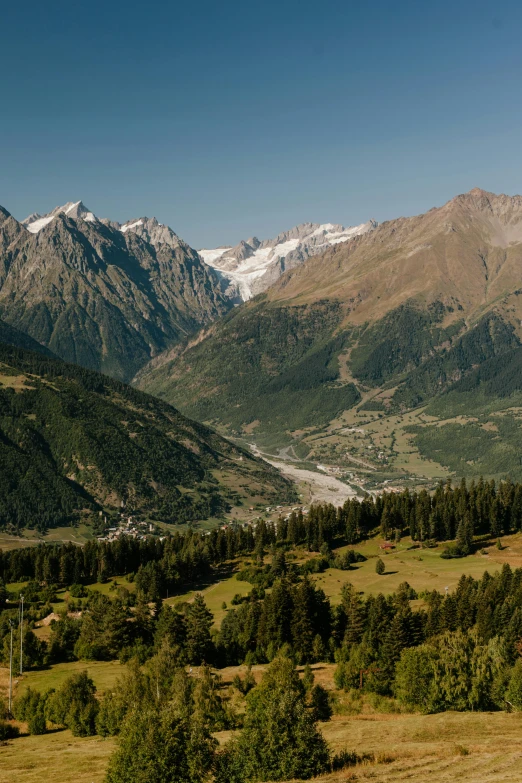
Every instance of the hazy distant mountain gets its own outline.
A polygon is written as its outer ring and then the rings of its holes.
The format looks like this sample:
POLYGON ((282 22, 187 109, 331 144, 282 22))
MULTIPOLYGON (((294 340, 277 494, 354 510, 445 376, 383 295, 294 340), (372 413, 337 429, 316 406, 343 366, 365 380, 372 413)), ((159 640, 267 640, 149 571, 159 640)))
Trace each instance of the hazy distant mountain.
POLYGON ((131 232, 126 226, 99 220, 82 202, 70 202, 43 216, 33 214, 20 224, 4 209, 0 207, 0 318, 49 348, 61 358, 107 373, 123 380, 129 379, 152 357, 228 311, 232 303, 221 291, 221 283, 214 271, 203 262, 197 253, 166 227, 161 226, 153 219, 141 219, 131 232))
POLYGON ((366 223, 353 227, 346 228, 341 225, 305 223, 280 234, 276 238, 261 241, 255 237, 242 241, 234 247, 198 250, 201 257, 221 275, 229 284, 228 294, 237 296, 240 300, 245 301, 267 289, 286 271, 300 265, 310 257, 325 252, 329 247, 347 241, 355 236, 367 233, 378 225, 373 219, 366 223))

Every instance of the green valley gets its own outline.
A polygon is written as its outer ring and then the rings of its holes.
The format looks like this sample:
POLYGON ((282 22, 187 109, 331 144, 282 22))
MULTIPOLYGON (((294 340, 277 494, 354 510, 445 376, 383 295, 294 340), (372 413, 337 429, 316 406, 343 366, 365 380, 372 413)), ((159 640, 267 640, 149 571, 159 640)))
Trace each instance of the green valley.
POLYGON ((433 482, 446 476, 522 477, 519 410, 522 399, 520 304, 517 276, 522 260, 519 243, 510 241, 512 226, 522 219, 521 200, 474 190, 418 217, 391 221, 334 248, 283 275, 268 291, 240 307, 173 352, 156 358, 138 374, 134 383, 243 442, 254 443, 264 452, 317 470, 316 465, 366 490, 433 482))

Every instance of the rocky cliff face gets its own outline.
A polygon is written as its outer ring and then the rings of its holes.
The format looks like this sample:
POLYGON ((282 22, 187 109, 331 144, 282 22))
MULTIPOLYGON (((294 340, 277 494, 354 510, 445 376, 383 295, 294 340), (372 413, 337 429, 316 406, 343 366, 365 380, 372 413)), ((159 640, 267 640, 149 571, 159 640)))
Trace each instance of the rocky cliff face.
POLYGON ((160 225, 154 220, 144 220, 134 231, 98 219, 80 202, 72 202, 44 216, 34 215, 19 224, 4 208, 0 213, 0 317, 12 326, 21 330, 62 358, 106 373, 123 380, 129 380, 149 359, 226 312, 231 304, 221 291, 221 284, 214 271, 202 262, 198 254, 166 227, 160 225))

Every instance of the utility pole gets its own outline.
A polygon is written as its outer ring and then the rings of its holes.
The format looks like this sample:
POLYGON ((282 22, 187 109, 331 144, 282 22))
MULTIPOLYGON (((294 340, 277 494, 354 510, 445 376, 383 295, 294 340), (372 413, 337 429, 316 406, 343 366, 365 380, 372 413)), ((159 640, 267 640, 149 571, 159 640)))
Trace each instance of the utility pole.
POLYGON ((381 670, 383 669, 374 667, 372 668, 364 669, 360 669, 360 675, 359 688, 362 689, 363 685, 363 675, 375 673, 383 671, 381 670))
POLYGON ((13 630, 14 624, 12 620, 9 621, 10 629, 10 653, 9 676, 9 693, 8 708, 9 716, 12 717, 12 673, 13 651, 13 630))
POLYGON ((24 675, 23 674, 23 612, 24 608, 23 606, 24 598, 23 594, 20 594, 21 609, 20 610, 20 676, 24 675))

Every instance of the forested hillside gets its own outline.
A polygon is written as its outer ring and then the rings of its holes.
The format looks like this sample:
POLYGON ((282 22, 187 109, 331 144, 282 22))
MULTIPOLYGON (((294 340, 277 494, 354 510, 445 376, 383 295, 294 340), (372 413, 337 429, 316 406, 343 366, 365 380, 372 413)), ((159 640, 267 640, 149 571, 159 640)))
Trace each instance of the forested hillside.
POLYGON ((279 432, 304 426, 320 426, 356 402, 360 397, 353 383, 338 383, 339 372, 338 355, 345 342, 344 338, 331 336, 342 321, 343 313, 338 303, 321 302, 309 307, 284 308, 266 307, 262 295, 254 303, 235 310, 210 329, 209 337, 183 355, 149 374, 145 371, 138 379, 138 385, 165 399, 178 397, 181 405, 191 408, 193 415, 200 420, 224 422, 240 432, 241 425, 259 421, 263 428, 279 432))
POLYGON ((48 356, 53 356, 51 351, 25 333, 16 329, 4 321, 0 320, 0 343, 16 346, 16 347, 38 352, 48 356))
POLYGON ((236 447, 207 428, 188 419, 172 407, 121 383, 94 372, 6 344, 0 344, 0 526, 18 530, 25 527, 45 528, 77 521, 81 515, 124 507, 129 513, 140 512, 151 518, 175 523, 221 515, 234 503, 255 497, 270 499, 294 497, 289 484, 270 466, 236 447))

